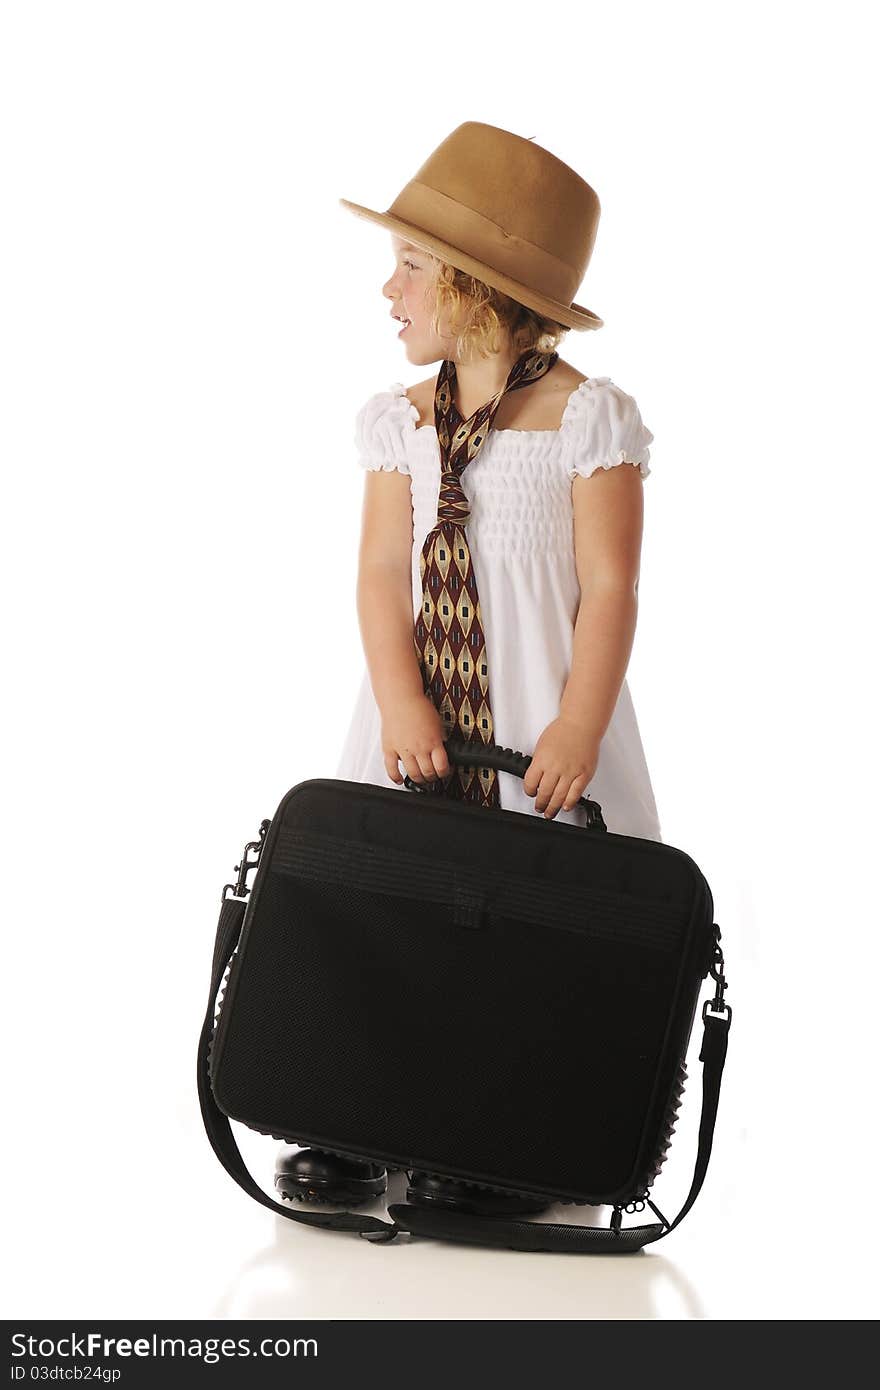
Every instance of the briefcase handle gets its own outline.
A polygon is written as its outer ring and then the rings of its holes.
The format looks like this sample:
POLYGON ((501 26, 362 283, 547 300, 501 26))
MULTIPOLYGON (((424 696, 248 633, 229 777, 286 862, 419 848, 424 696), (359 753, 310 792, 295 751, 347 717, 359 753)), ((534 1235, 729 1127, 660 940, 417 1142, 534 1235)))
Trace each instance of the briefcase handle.
MULTIPOLYGON (((458 765, 481 767, 489 767, 523 778, 532 760, 532 756, 493 744, 482 744, 468 741, 454 734, 443 743, 451 763, 458 765)), ((587 813, 586 828, 599 831, 607 831, 600 804, 587 795, 579 798, 576 804, 584 807, 587 813)), ((442 785, 438 782, 422 784, 405 775, 403 781, 406 788, 429 794, 442 794, 442 785)))

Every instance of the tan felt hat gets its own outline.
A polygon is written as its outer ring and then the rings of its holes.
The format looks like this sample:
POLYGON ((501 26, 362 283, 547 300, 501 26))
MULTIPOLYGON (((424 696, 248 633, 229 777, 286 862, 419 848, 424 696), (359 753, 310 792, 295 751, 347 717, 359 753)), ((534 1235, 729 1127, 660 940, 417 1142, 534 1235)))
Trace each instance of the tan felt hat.
POLYGON ((603 320, 586 308, 573 302, 592 255, 600 211, 598 195, 573 169, 533 141, 488 124, 466 121, 445 138, 383 213, 344 199, 338 201, 357 215, 381 225, 525 305, 568 327, 580 330, 601 328, 603 320))

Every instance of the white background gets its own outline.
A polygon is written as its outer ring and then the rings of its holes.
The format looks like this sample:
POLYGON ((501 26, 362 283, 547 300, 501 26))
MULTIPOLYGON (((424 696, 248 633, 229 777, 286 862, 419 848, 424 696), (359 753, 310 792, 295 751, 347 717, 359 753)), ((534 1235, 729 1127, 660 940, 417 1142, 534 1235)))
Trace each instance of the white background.
MULTIPOLYGON (((31 3, 5 4, 0 29, 4 587, 6 652, 4 1054, 7 1317, 847 1318, 872 1316, 870 1224, 878 1158, 874 1082, 877 990, 875 572, 877 497, 875 75, 866 4, 571 4, 544 11, 523 3, 304 9, 291 3, 31 3), (362 479, 353 448, 354 412, 371 393, 428 374, 408 365, 379 289, 392 268, 388 234, 339 207, 339 196, 383 209, 447 133, 464 120, 483 120, 537 140, 588 178, 603 203, 594 257, 576 299, 606 320, 599 332, 571 333, 560 351, 586 375, 608 375, 635 396, 655 440, 646 504, 639 624, 629 675, 666 841, 688 851, 709 878, 724 939, 734 1014, 712 1165, 701 1197, 681 1227, 644 1256, 612 1261, 400 1241, 388 1246, 300 1227, 251 1201, 218 1165, 203 1131, 195 1093, 195 1047, 206 999, 219 895, 243 846, 296 782, 333 774, 363 665, 354 599, 362 479)), ((655 1199, 671 1215, 689 1185, 699 1096, 693 1082, 655 1199)), ((275 1141, 235 1127, 254 1174, 270 1191, 275 1141)))

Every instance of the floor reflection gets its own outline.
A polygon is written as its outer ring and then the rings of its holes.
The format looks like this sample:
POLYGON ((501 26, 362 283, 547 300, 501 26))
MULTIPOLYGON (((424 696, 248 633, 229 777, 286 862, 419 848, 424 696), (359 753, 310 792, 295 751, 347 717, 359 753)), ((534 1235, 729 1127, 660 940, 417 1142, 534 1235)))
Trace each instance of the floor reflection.
MULTIPOLYGON (((312 1228, 277 1216, 273 1242, 242 1265, 213 1306, 211 1316, 220 1318, 487 1319, 704 1319, 705 1311, 697 1292, 676 1264, 655 1246, 628 1256, 579 1255, 550 1252, 521 1252, 402 1235, 387 1245, 361 1240, 356 1234, 312 1228)), ((607 1226, 610 1209, 558 1205, 540 1219, 607 1226)), ((404 1200, 405 1173, 392 1173, 386 1198, 358 1209, 385 1218, 387 1202, 404 1200)), ((635 1225, 646 1218, 641 1214, 624 1219, 635 1225)))

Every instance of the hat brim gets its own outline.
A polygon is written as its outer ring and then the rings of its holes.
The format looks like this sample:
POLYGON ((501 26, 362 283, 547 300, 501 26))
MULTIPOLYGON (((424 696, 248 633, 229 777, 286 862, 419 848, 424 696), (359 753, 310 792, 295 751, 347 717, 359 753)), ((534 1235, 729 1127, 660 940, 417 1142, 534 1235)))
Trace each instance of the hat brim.
POLYGON ((379 212, 340 197, 340 204, 358 216, 384 227, 439 257, 460 270, 477 278, 528 307, 566 326, 581 331, 603 327, 603 320, 586 308, 575 303, 569 305, 540 294, 470 256, 427 231, 386 212, 379 212))

